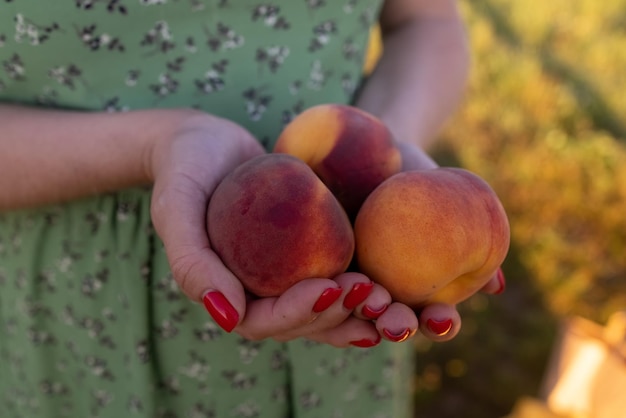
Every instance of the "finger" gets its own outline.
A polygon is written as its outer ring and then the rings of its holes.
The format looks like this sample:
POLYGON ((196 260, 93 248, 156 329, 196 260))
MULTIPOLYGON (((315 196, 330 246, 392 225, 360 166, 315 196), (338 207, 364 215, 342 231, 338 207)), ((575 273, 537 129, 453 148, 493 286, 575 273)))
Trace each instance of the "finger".
POLYGON ((374 325, 371 321, 358 319, 350 315, 346 320, 334 328, 326 329, 318 333, 307 336, 308 339, 341 348, 352 346, 356 347, 365 348, 376 346, 380 343, 381 338, 374 325))
POLYGON ((203 301, 206 308, 220 326, 230 332, 245 314, 245 293, 239 281, 223 264, 217 255, 211 250, 206 225, 206 212, 210 195, 217 184, 227 173, 242 162, 262 152, 262 148, 247 131, 230 122, 215 117, 205 122, 189 126, 172 141, 164 142, 153 150, 151 169, 155 179, 151 204, 151 216, 156 231, 163 241, 173 276, 185 294, 194 301, 203 301), (236 148, 226 148, 224 144, 230 144, 236 148), (224 142, 223 137, 228 137, 231 142, 224 142))
POLYGON ((380 286, 376 285, 366 276, 360 273, 353 272, 349 272, 338 275, 333 279, 344 289, 344 293, 342 296, 342 303, 332 308, 337 309, 342 308, 344 312, 351 312, 364 304, 364 302, 370 298, 377 287, 376 294, 380 293, 380 286))
MULTIPOLYGON (((342 293, 342 289, 333 281, 329 279, 308 279, 297 283, 279 297, 265 298, 253 300, 248 303, 246 316, 235 331, 249 340, 258 340, 279 335, 285 335, 297 329, 302 328, 313 322, 320 315, 320 311, 326 309, 337 301, 342 293)), ((293 334, 295 338, 302 334, 293 334)))
POLYGON ((361 303, 354 308, 353 315, 358 318, 369 320, 376 320, 384 313, 392 302, 391 296, 385 288, 378 284, 374 283, 373 289, 367 298, 361 303))
POLYGON ((455 306, 439 303, 426 306, 419 315, 420 329, 423 335, 434 341, 441 342, 450 340, 456 336, 460 330, 461 326, 461 318, 455 306))
POLYGON ((306 324, 301 327, 296 327, 282 334, 282 338, 286 338, 293 339, 302 336, 307 336, 320 333, 328 329, 332 329, 342 323, 351 315, 356 307, 363 305, 364 301, 368 299, 375 287, 369 278, 363 274, 350 272, 341 274, 333 280, 343 291, 338 299, 317 315, 314 321, 306 324))
POLYGON ((502 269, 498 267, 498 269, 487 283, 482 287, 480 291, 484 293, 496 295, 503 293, 506 287, 506 281, 502 269))
POLYGON ((412 308, 400 303, 396 302, 389 305, 385 312, 376 320, 376 327, 381 336, 390 341, 397 342, 402 342, 412 337, 417 332, 419 325, 418 319, 412 308))

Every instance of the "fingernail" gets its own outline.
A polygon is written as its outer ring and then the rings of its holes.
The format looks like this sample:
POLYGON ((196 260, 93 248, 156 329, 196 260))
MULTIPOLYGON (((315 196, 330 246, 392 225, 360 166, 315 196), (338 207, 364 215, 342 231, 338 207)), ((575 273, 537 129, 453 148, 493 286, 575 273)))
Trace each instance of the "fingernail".
POLYGON ((348 344, 358 347, 363 348, 367 348, 375 346, 379 344, 381 340, 380 334, 376 340, 364 339, 353 341, 352 341, 348 344))
POLYGON ((352 288, 345 298, 343 304, 345 308, 350 310, 354 308, 361 303, 368 297, 372 290, 374 285, 370 282, 371 283, 356 283, 352 288))
POLYGON ((438 336, 442 336, 447 334, 452 328, 453 323, 451 318, 439 321, 431 318, 427 320, 427 327, 430 331, 438 336))
POLYGON ((493 294, 498 295, 504 292, 506 287, 506 281, 503 272, 501 268, 499 268, 497 272, 497 279, 499 286, 498 290, 493 294))
POLYGON ((318 299, 313 307, 313 313, 319 313, 325 310, 331 306, 341 295, 344 290, 340 287, 336 288, 329 288, 325 290, 318 299))
POLYGON ((366 305, 362 308, 362 315, 368 318, 369 319, 374 320, 380 317, 386 310, 388 306, 386 304, 381 307, 383 308, 375 309, 374 309, 366 305))
POLYGON ((219 326, 223 328, 227 332, 231 332, 237 324, 239 319, 239 315, 235 308, 230 303, 221 292, 215 291, 210 291, 205 294, 203 298, 203 304, 208 312, 219 326))
POLYGON ((399 333, 393 333, 387 329, 383 329, 383 333, 388 340, 395 342, 401 342, 406 340, 410 337, 415 334, 416 330, 412 330, 409 328, 405 329, 399 333))

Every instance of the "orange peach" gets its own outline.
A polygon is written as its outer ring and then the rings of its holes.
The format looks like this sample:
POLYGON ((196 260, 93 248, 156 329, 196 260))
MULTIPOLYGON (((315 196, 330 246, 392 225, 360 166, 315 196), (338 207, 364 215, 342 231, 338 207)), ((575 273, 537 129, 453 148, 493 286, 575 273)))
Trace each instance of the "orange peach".
POLYGON ((484 286, 501 265, 508 251, 510 239, 509 223, 504 209, 492 188, 482 179, 469 171, 457 168, 438 168, 424 171, 415 170, 396 174, 384 182, 370 194, 358 214, 355 223, 356 257, 360 271, 385 287, 395 299, 417 309, 427 304, 437 302, 456 304, 466 299, 484 286))
POLYGON ((298 157, 309 165, 339 200, 352 220, 362 203, 372 190, 387 178, 400 171, 402 162, 400 153, 389 130, 383 122, 374 116, 353 106, 334 104, 323 104, 309 108, 295 117, 284 129, 278 138, 273 151, 277 153, 285 153, 298 157))
POLYGON ((352 227, 343 208, 328 189, 307 165, 295 157, 283 154, 264 154, 245 162, 224 178, 214 192, 209 203, 207 215, 207 226, 211 245, 224 263, 241 281, 246 289, 259 297, 277 296, 299 281, 308 278, 331 278, 345 271, 352 259, 354 248, 354 239, 352 227))

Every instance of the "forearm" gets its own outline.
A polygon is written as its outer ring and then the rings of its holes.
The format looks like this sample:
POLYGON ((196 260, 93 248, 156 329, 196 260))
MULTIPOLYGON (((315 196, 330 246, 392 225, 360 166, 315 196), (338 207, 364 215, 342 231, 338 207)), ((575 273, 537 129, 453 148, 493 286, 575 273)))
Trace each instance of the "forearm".
POLYGON ((455 11, 449 15, 421 17, 414 18, 383 33, 384 41, 384 51, 378 66, 366 84, 358 100, 357 105, 381 118, 389 126, 397 140, 411 142, 422 148, 428 148, 446 121, 456 109, 464 92, 470 61, 464 28, 455 11))
POLYGON ((87 196, 147 184, 152 181, 150 170, 150 152, 154 143, 172 136, 195 113, 187 110, 157 110, 120 113, 96 113, 54 110, 46 110, 7 105, 0 105, 0 211, 60 202, 87 196))

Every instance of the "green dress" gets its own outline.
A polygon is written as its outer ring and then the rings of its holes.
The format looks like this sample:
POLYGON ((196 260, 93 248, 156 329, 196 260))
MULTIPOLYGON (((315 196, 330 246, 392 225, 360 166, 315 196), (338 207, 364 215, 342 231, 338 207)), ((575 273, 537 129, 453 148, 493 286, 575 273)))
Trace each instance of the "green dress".
MULTIPOLYGON (((410 344, 383 343, 372 349, 338 349, 300 339, 286 344, 273 341, 252 342, 222 331, 201 307, 184 298, 171 276, 161 243, 153 230, 149 215, 150 190, 134 189, 60 205, 0 214, 0 416, 4 418, 110 417, 173 418, 243 417, 398 418, 411 416, 412 351, 410 344)), ((60 0, 53 2, 30 0, 1 0, 0 5, 0 101, 59 108, 114 112, 154 107, 193 107, 234 120, 249 129, 269 150, 284 124, 308 106, 326 102, 350 103, 360 83, 369 29, 378 16, 381 0, 60 0)))

